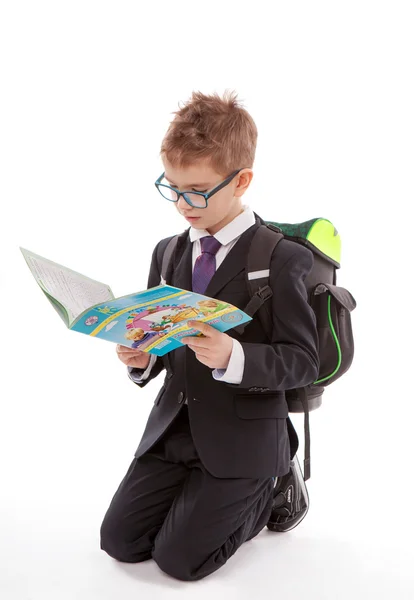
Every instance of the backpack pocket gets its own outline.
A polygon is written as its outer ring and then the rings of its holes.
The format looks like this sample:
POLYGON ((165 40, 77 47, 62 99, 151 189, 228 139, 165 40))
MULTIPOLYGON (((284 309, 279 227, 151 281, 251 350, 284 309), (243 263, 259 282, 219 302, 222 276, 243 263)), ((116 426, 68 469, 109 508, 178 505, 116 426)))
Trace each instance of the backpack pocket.
POLYGON ((325 387, 340 377, 350 368, 354 354, 354 344, 350 312, 356 307, 356 302, 350 292, 344 288, 332 284, 318 283, 310 294, 310 304, 314 311, 316 316, 319 341, 319 348, 320 368, 318 378, 312 385, 321 384, 325 387))

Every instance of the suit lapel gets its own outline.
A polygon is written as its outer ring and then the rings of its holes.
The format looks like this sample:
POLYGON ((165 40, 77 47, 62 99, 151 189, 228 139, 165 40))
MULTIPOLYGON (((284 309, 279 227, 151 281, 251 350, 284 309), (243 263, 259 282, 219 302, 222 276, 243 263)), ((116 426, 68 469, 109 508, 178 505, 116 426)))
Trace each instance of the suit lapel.
MULTIPOLYGON (((243 233, 227 255, 213 276, 208 285, 204 295, 211 297, 215 297, 222 289, 228 283, 239 273, 244 270, 247 258, 247 254, 251 240, 256 230, 264 222, 255 212, 256 223, 243 233)), ((187 290, 192 291, 192 243, 189 238, 189 228, 184 233, 180 235, 174 260, 173 285, 187 290)))

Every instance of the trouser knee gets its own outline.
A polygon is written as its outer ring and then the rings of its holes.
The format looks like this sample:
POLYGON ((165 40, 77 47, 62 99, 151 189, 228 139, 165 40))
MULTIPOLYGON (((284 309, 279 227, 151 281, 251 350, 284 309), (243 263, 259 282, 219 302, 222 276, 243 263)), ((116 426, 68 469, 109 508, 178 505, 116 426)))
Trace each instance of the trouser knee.
POLYGON ((114 522, 109 519, 105 519, 102 524, 100 530, 100 548, 105 551, 108 555, 117 560, 123 562, 139 562, 147 560, 151 558, 151 548, 144 547, 144 540, 139 538, 131 539, 131 533, 127 536, 125 531, 114 522))

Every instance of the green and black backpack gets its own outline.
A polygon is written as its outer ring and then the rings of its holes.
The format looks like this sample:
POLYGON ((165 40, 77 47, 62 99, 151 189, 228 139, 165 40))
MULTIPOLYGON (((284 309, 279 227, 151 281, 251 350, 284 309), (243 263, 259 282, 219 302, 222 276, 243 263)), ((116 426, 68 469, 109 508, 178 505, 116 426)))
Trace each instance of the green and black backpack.
MULTIPOLYGON (((341 248, 341 238, 331 222, 323 218, 315 218, 302 223, 295 224, 267 221, 258 227, 249 248, 246 270, 246 281, 250 296, 250 300, 243 311, 252 317, 256 312, 266 333, 272 330, 272 320, 271 311, 266 302, 274 293, 268 284, 272 254, 280 240, 284 238, 300 243, 310 249, 314 256, 314 264, 305 281, 308 297, 308 302, 315 312, 318 332, 320 368, 318 378, 311 384, 297 389, 285 390, 289 413, 304 413, 304 432, 305 436, 304 457, 304 480, 310 479, 310 445, 309 412, 321 406, 324 388, 334 382, 348 370, 352 362, 354 353, 354 345, 350 313, 356 306, 355 300, 348 290, 336 285, 336 270, 340 268, 341 248)), ((175 235, 168 243, 163 256, 162 267, 162 277, 165 282, 171 257, 179 235, 175 235)), ((236 332, 243 333, 246 323, 234 328, 236 332)))

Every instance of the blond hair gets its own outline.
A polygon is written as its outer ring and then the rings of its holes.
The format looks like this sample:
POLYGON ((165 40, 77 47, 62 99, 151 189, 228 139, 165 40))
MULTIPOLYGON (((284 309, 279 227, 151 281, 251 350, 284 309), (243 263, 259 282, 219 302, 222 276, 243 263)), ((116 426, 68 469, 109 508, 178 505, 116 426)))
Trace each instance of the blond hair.
POLYGON ((177 111, 172 113, 176 115, 171 123, 161 145, 160 156, 164 155, 174 168, 185 168, 198 162, 207 160, 208 164, 219 174, 226 176, 238 169, 253 167, 258 133, 255 123, 250 114, 236 101, 237 93, 226 90, 222 99, 217 93, 209 95, 194 91, 190 100, 177 111))
POLYGON ((141 328, 129 328, 125 334, 125 338, 128 339, 133 339, 136 334, 139 333, 139 335, 140 335, 144 334, 144 330, 141 328))

